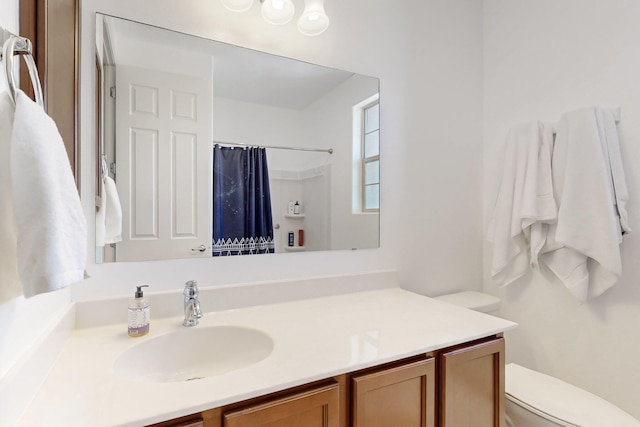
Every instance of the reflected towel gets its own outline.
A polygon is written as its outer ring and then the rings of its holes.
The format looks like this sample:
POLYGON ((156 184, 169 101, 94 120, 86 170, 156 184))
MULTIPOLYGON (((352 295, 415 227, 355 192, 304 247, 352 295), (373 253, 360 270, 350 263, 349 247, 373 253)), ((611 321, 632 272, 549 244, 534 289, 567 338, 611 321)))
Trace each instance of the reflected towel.
POLYGON ((110 244, 122 241, 122 210, 120 200, 117 191, 116 185, 113 179, 106 175, 103 180, 105 193, 106 203, 105 228, 105 243, 110 244))
POLYGON ((87 228, 80 201, 62 139, 53 120, 21 91, 17 91, 11 146, 11 172, 14 213, 18 232, 17 239, 18 269, 25 297, 59 289, 84 279, 84 273, 86 262, 87 228))
POLYGON ((107 244, 117 243, 122 241, 122 209, 115 182, 109 176, 104 175, 102 180, 103 188, 103 194, 101 200, 101 204, 96 215, 96 246, 104 246, 107 244))

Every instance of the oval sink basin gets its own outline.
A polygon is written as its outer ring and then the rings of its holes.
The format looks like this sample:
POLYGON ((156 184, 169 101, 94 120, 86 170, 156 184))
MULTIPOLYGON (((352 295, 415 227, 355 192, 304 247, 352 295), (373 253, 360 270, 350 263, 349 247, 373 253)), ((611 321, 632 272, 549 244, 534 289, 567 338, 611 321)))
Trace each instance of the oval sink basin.
POLYGON ((114 363, 114 371, 117 376, 127 380, 157 382, 174 382, 194 380, 219 375, 252 365, 266 358, 273 351, 273 341, 267 334, 254 329, 229 326, 187 328, 146 340, 132 347, 120 355, 114 363))

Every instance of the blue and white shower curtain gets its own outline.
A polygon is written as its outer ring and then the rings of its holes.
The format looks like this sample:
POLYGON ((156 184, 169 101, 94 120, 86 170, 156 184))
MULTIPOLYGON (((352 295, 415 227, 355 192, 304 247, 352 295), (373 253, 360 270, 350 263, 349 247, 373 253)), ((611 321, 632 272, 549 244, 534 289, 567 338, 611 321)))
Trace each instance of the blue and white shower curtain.
POLYGON ((258 147, 238 148, 225 147, 215 144, 213 154, 213 221, 212 252, 213 256, 222 256, 269 253, 274 253, 274 241, 271 202, 266 152, 265 148, 258 147))

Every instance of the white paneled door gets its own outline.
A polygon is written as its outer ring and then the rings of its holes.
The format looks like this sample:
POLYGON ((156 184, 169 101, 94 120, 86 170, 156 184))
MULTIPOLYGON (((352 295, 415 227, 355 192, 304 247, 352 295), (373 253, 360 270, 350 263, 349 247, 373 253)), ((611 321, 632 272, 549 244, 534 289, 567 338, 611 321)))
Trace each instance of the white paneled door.
POLYGON ((116 73, 116 182, 123 209, 123 241, 116 245, 116 261, 136 261, 211 256, 212 210, 212 82, 193 77, 118 65, 116 73))

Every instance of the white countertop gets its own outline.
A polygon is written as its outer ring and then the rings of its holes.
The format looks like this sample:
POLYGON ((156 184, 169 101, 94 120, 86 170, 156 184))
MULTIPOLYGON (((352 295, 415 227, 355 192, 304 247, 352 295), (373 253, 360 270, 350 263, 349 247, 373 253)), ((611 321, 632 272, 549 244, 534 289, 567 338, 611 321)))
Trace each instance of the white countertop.
POLYGON ((254 365, 221 375, 193 381, 168 383, 135 382, 119 378, 113 373, 112 364, 122 352, 139 343, 170 332, 183 329, 181 318, 152 319, 150 333, 145 337, 129 338, 126 324, 76 329, 18 426, 78 427, 109 426, 142 426, 217 407, 314 381, 499 333, 515 327, 513 322, 458 307, 397 288, 393 288, 216 312, 206 313, 196 328, 229 325, 253 328, 265 332, 273 339, 274 349, 270 355, 254 365))

